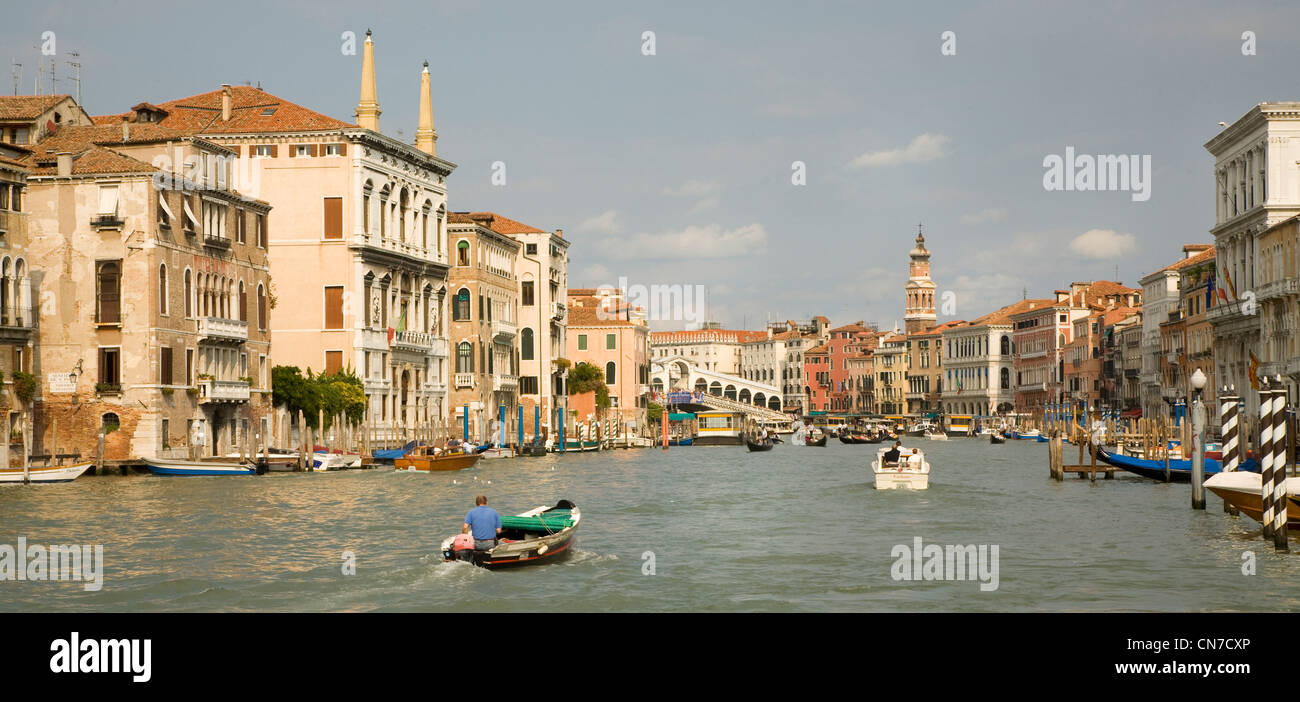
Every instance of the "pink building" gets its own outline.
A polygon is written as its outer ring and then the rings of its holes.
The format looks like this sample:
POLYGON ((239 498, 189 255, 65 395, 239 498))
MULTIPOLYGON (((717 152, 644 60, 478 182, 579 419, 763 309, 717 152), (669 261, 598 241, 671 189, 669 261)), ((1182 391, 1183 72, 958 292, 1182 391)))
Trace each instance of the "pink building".
MULTIPOLYGON (((568 294, 568 316, 567 355, 574 365, 583 362, 591 363, 604 371, 611 404, 609 412, 620 420, 626 432, 635 435, 644 433, 649 394, 649 330, 642 310, 628 307, 616 291, 569 289, 568 294)), ((571 425, 574 419, 571 413, 567 420, 571 425)), ((578 417, 577 421, 587 421, 589 417, 578 417)))

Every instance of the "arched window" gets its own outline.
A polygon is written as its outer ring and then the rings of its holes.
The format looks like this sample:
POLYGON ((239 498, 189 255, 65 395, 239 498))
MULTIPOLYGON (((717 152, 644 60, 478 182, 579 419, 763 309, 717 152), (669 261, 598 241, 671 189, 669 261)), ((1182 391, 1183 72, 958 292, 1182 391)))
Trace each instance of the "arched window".
POLYGON ((117 414, 109 412, 102 415, 101 419, 102 423, 101 427, 106 435, 120 429, 120 420, 117 414))
POLYGON ((159 271, 159 306, 160 314, 164 315, 168 314, 168 295, 167 272, 165 264, 160 264, 159 271))
POLYGON ((532 328, 523 328, 521 335, 521 360, 534 360, 534 336, 532 328))
POLYGON ((241 280, 239 283, 239 321, 246 322, 248 321, 247 306, 248 301, 247 297, 247 293, 244 282, 241 280))
POLYGON ((1011 349, 1010 340, 1008 336, 1004 335, 1001 338, 1001 346, 1000 351, 1001 355, 1010 355, 1011 349))
POLYGON ((469 321, 470 317, 470 294, 467 288, 461 288, 457 293, 454 302, 454 307, 453 312, 455 321, 469 321))
POLYGON ((1009 378, 1009 369, 1005 368, 1001 368, 1001 378, 1000 385, 1001 389, 1009 389, 1010 385, 1009 378))
POLYGON ((462 342, 457 346, 456 367, 456 373, 468 373, 473 372, 473 360, 472 345, 468 342, 462 342))
POLYGON ((99 299, 97 322, 102 323, 117 323, 121 321, 120 310, 120 269, 117 263, 112 261, 99 264, 97 280, 99 299))
POLYGON ((607 385, 612 385, 616 383, 616 368, 615 363, 611 361, 606 364, 605 371, 605 381, 607 385))
POLYGON ((188 268, 184 275, 185 316, 188 318, 193 317, 193 294, 192 273, 188 268))
POLYGON ((466 266, 470 265, 469 260, 469 245, 468 241, 462 240, 457 243, 457 266, 466 266))

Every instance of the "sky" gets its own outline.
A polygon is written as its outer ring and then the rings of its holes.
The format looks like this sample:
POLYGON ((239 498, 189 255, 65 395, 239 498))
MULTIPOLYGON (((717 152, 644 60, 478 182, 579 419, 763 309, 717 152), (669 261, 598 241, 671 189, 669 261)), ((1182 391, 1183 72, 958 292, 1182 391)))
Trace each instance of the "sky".
POLYGON ((327 115, 352 122, 359 93, 361 37, 373 29, 383 133, 413 142, 422 62, 430 61, 439 156, 458 165, 448 182, 449 210, 490 210, 547 230, 561 228, 570 241, 569 287, 679 285, 684 294, 702 294, 692 309, 651 311, 653 329, 690 328, 706 317, 733 328, 762 328, 765 321, 826 315, 836 324, 862 320, 887 328, 902 322, 909 249, 923 224, 937 290, 955 303, 938 320, 972 319, 1023 297, 1046 297, 1072 281, 1115 279, 1136 287, 1139 278, 1178 259, 1185 243, 1211 243, 1214 162, 1202 145, 1259 102, 1300 99, 1293 86, 1300 46, 1294 39, 1300 4, 1284 2, 635 2, 245 2, 109 2, 30 2, 0 25, 0 43, 22 67, 20 94, 31 94, 43 32, 55 32, 56 93, 76 93, 68 60, 81 62, 83 104, 91 114, 118 113, 141 101, 160 102, 246 82, 327 115), (1068 149, 1077 156, 1136 156, 1145 187, 1111 191, 1045 188, 1049 157, 1064 158, 1068 149), (344 52, 346 31, 358 37, 356 54, 344 52))

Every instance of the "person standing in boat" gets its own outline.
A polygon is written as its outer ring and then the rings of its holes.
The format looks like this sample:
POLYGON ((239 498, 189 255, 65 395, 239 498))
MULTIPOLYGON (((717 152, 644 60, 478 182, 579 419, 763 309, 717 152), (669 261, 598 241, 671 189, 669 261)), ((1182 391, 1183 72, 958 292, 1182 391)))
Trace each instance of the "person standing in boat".
POLYGON ((468 512, 461 533, 470 533, 474 539, 475 550, 486 551, 494 547, 502 526, 500 515, 493 509, 487 506, 487 497, 479 494, 475 501, 476 507, 468 512))

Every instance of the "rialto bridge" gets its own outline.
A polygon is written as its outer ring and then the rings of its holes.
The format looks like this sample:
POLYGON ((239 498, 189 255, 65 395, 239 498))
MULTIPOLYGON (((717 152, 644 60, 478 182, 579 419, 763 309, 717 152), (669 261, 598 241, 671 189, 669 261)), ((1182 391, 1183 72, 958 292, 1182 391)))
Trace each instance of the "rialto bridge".
POLYGON ((668 392, 684 392, 699 393, 699 403, 719 409, 729 409, 743 411, 759 418, 775 420, 789 419, 782 412, 782 393, 779 387, 752 381, 736 376, 700 368, 689 359, 681 356, 671 356, 652 361, 651 371, 651 388, 655 394, 661 396, 668 392))

